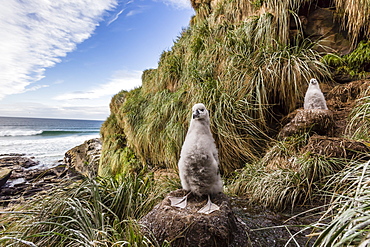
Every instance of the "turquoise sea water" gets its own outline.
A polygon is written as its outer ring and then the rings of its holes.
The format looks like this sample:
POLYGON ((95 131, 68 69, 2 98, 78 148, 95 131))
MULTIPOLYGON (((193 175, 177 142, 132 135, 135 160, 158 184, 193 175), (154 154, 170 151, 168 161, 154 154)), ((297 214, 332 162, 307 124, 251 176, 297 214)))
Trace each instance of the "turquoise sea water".
POLYGON ((89 120, 46 119, 40 118, 26 118, 0 117, 0 154, 20 153, 30 157, 35 157, 35 160, 40 161, 40 166, 44 166, 48 167, 53 165, 59 160, 63 159, 65 152, 74 147, 81 144, 86 140, 99 137, 99 131, 103 121, 89 120))

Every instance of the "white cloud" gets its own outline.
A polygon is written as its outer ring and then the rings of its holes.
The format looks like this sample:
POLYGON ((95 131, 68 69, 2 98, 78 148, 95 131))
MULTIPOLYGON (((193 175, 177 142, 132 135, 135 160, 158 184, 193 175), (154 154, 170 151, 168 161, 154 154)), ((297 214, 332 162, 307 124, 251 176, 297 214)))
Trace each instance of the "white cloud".
POLYGON ((111 96, 117 93, 122 90, 130 90, 141 85, 141 79, 142 71, 129 71, 123 70, 121 71, 117 71, 107 83, 99 85, 95 87, 82 92, 81 91, 62 94, 53 99, 60 100, 85 100, 101 98, 105 96, 111 96))
POLYGON ((1 56, 0 63, 0 99, 7 95, 21 93, 27 91, 26 87, 32 83, 41 79, 44 77, 45 68, 51 67, 60 62, 60 58, 65 56, 76 48, 76 44, 80 43, 90 37, 105 12, 116 6, 118 0, 60 0, 56 1, 48 0, 30 0, 26 1, 8 0, 2 4, 0 11, 0 52, 1 56))
POLYGON ((126 10, 126 6, 127 6, 133 3, 134 1, 135 0, 130 0, 122 4, 125 6, 119 11, 113 15, 114 16, 110 18, 112 19, 107 22, 107 26, 108 26, 119 18, 120 15, 126 10))
POLYGON ((22 93, 24 92, 35 91, 41 88, 45 88, 50 86, 48 85, 36 85, 30 88, 26 88, 22 93))
POLYGON ((116 13, 114 17, 112 17, 114 18, 110 20, 107 24, 107 26, 108 26, 119 18, 119 17, 123 12, 125 9, 121 9, 118 13, 116 13))
POLYGON ((44 118, 44 117, 61 119, 65 118, 70 119, 88 119, 105 120, 109 113, 109 104, 105 104, 91 105, 87 104, 83 105, 68 105, 58 106, 50 104, 37 103, 33 102, 19 102, 11 104, 0 104, 0 108, 1 116, 8 116, 37 117, 44 118))
POLYGON ((174 6, 176 8, 182 9, 191 8, 190 0, 155 0, 158 1, 162 2, 168 5, 174 6))

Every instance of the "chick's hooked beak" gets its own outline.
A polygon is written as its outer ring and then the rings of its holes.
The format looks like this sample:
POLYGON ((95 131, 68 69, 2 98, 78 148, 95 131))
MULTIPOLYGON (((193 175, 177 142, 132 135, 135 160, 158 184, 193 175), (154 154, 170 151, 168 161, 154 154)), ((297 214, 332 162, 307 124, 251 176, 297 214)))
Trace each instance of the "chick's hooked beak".
POLYGON ((199 110, 198 109, 194 111, 193 112, 193 119, 198 118, 199 118, 200 114, 199 110))

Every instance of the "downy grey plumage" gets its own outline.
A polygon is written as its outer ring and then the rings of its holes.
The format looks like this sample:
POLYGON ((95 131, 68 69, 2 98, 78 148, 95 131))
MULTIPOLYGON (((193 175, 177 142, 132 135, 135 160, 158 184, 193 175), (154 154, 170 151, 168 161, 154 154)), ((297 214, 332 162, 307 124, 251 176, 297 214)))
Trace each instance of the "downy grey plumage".
POLYGON ((203 104, 199 103, 194 105, 192 109, 193 111, 191 122, 184 142, 182 148, 179 162, 178 164, 181 182, 183 189, 188 190, 199 196, 219 193, 222 192, 222 182, 219 170, 219 166, 218 151, 216 147, 215 142, 210 129, 210 125, 209 112, 203 104))
POLYGON ((312 78, 310 81, 309 86, 306 92, 304 100, 304 109, 321 109, 326 110, 328 109, 326 103, 326 101, 322 92, 316 79, 312 78))
MULTIPOLYGON (((208 214, 214 211, 219 210, 219 206, 211 202, 210 195, 222 192, 223 185, 219 170, 219 166, 218 151, 216 147, 215 142, 210 129, 210 124, 209 113, 204 104, 198 103, 193 106, 192 111, 192 117, 188 131, 184 142, 182 148, 178 165, 182 188, 198 196, 208 195, 208 200, 206 205, 197 212, 200 213, 208 214)), ((171 202, 171 206, 182 208, 186 208, 188 195, 181 197, 170 197, 171 202)))

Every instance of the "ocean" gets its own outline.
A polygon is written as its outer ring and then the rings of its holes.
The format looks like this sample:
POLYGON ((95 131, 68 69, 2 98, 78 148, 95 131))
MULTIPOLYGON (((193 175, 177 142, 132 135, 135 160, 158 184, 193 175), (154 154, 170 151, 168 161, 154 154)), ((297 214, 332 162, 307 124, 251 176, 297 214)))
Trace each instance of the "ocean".
POLYGON ((100 129, 103 121, 89 120, 50 119, 42 118, 29 118, 7 117, 0 117, 0 155, 15 153, 24 154, 28 157, 34 157, 34 159, 40 162, 38 168, 46 168, 51 167, 64 158, 65 152, 72 148, 81 144, 85 141, 94 138, 98 138, 100 129))

